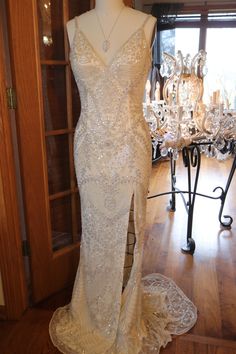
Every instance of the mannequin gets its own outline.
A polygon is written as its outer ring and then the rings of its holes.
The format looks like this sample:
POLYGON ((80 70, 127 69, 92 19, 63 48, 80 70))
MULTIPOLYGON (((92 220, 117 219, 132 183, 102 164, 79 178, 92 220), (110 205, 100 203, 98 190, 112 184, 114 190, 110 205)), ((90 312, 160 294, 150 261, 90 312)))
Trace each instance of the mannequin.
POLYGON ((49 332, 53 343, 63 354, 125 354, 156 353, 171 340, 171 334, 182 334, 191 328, 196 320, 196 309, 172 280, 155 273, 142 277, 142 266, 144 243, 147 196, 151 171, 151 142, 149 129, 143 116, 142 103, 144 89, 151 63, 151 54, 150 47, 156 21, 153 17, 125 6, 122 0, 96 0, 96 8, 68 22, 67 27, 69 40, 71 45, 70 58, 71 67, 80 93, 81 111, 74 135, 74 162, 81 203, 82 230, 79 265, 76 276, 70 303, 57 309, 54 313, 49 325, 49 332), (127 235, 131 221, 134 241, 133 262, 127 282, 124 288, 127 235))
MULTIPOLYGON (((123 0, 96 0, 95 8, 79 16, 79 23, 80 29, 84 34, 95 50, 106 63, 110 62, 113 57, 122 46, 142 24, 147 16, 147 14, 125 6, 123 0), (110 38, 112 44, 106 52, 102 48, 102 44, 104 40, 104 34, 108 35, 112 28, 112 32, 110 38)), ((151 47, 156 20, 157 19, 150 15, 144 27, 145 34, 147 42, 151 47)), ((71 19, 67 24, 67 29, 70 46, 72 46, 72 44, 75 32, 75 19, 71 19)))

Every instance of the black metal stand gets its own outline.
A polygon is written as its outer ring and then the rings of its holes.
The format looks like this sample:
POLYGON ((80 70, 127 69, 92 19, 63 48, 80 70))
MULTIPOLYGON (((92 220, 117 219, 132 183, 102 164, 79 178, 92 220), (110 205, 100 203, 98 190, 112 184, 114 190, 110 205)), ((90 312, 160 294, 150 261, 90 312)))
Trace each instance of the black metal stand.
MULTIPOLYGON (((147 197, 150 199, 164 195, 170 194, 171 196, 169 210, 174 212, 176 209, 176 194, 180 194, 184 203, 188 215, 187 224, 187 231, 186 244, 181 248, 182 252, 187 253, 193 255, 196 246, 193 238, 192 237, 192 231, 194 211, 195 200, 196 196, 204 197, 216 200, 219 199, 221 200, 221 204, 218 217, 220 223, 223 227, 230 228, 233 221, 232 217, 228 215, 223 216, 228 221, 222 221, 222 216, 223 211, 228 191, 233 177, 235 172, 236 166, 236 155, 235 155, 229 175, 226 184, 225 189, 219 186, 213 189, 213 193, 220 189, 221 193, 219 196, 212 196, 203 194, 197 192, 198 181, 200 172, 201 162, 201 158, 200 145, 204 145, 201 143, 195 143, 183 148, 182 153, 183 163, 187 170, 188 182, 188 191, 179 190, 176 186, 176 161, 174 161, 172 153, 169 154, 170 160, 171 182, 171 191, 158 194, 147 197), (192 170, 195 169, 195 177, 193 181, 192 174, 192 170), (187 194, 187 201, 185 198, 185 194, 187 194)), ((207 145, 209 146, 209 143, 203 143, 207 145)))

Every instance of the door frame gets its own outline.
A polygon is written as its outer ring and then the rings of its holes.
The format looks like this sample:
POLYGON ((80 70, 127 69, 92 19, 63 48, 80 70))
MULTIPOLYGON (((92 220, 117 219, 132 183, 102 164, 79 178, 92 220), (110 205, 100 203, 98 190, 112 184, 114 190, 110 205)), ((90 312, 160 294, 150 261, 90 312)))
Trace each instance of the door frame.
MULTIPOLYGON (((10 319, 19 319, 28 306, 28 297, 25 272, 24 260, 22 254, 22 245, 19 206, 17 198, 18 193, 17 188, 16 172, 11 122, 10 111, 8 107, 6 89, 8 84, 6 60, 9 60, 8 55, 8 50, 6 40, 6 33, 7 31, 5 19, 0 24, 0 209, 1 213, 0 222, 0 268, 2 280, 4 296, 4 306, 1 307, 1 318, 10 319)), ((1 12, 2 16, 6 16, 4 4, 2 1, 1 6, 1 12)))

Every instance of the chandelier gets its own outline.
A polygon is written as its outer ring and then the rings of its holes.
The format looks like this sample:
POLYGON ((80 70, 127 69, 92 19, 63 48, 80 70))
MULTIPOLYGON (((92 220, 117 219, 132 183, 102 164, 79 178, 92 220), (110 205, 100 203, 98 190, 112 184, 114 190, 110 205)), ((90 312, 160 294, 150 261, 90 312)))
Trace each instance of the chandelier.
POLYGON ((184 57, 181 51, 178 51, 176 57, 164 52, 160 73, 165 80, 162 92, 163 99, 160 99, 161 95, 160 84, 158 81, 155 88, 155 96, 153 100, 150 99, 151 86, 149 81, 147 81, 143 106, 144 115, 149 125, 151 134, 153 147, 155 157, 157 148, 159 145, 161 155, 166 157, 171 149, 174 159, 178 159, 178 154, 180 149, 193 143, 198 143, 202 152, 208 156, 213 157, 232 152, 232 143, 235 139, 236 131, 236 112, 232 110, 221 101, 219 91, 214 92, 211 100, 208 105, 203 102, 204 82, 204 78, 207 73, 206 62, 206 51, 200 50, 192 59, 189 54, 184 57))

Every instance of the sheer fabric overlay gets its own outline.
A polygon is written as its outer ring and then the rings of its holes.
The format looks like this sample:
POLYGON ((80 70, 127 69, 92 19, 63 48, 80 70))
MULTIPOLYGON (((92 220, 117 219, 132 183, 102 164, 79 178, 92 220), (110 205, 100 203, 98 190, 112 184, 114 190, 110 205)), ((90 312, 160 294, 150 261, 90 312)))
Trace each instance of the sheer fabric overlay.
POLYGON ((81 104, 81 115, 76 128, 74 139, 74 157, 77 180, 80 192, 82 211, 82 236, 79 265, 74 285, 71 302, 55 311, 49 325, 49 330, 52 342, 64 354, 138 354, 156 353, 171 340, 171 334, 182 334, 189 330, 196 321, 196 308, 171 279, 158 274, 150 274, 142 279, 142 265, 147 195, 149 179, 151 171, 151 146, 149 130, 143 117, 142 108, 143 91, 151 62, 151 55, 144 31, 146 20, 129 38, 119 50, 108 65, 100 58, 80 28, 78 18, 76 18, 77 28, 70 54, 71 66, 80 92, 81 104), (122 293, 127 233, 129 222, 130 207, 133 200, 134 213, 135 241, 133 264, 127 284, 122 293))

